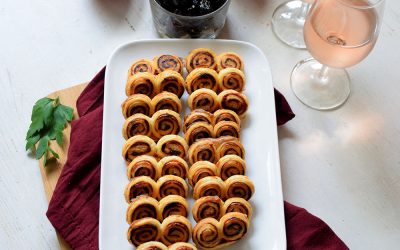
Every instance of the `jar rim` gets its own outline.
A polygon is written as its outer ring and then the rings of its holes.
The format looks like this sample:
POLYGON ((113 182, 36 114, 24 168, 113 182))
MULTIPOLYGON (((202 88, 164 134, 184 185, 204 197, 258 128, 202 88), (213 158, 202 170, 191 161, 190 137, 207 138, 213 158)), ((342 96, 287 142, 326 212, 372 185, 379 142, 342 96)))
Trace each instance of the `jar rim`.
POLYGON ((155 0, 149 0, 151 1, 170 15, 173 16, 181 18, 196 19, 200 19, 208 17, 213 15, 225 7, 230 1, 231 0, 226 0, 222 6, 221 6, 217 9, 209 13, 204 15, 192 16, 187 16, 174 13, 170 11, 165 8, 155 0))

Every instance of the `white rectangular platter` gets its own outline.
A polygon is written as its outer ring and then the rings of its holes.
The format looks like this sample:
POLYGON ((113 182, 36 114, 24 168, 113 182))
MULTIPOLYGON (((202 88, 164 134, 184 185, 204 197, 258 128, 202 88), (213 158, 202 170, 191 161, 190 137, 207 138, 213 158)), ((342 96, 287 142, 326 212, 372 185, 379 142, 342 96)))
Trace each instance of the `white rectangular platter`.
MULTIPOLYGON (((245 66, 244 71, 247 79, 247 83, 245 91, 250 103, 246 117, 242 122, 241 139, 246 151, 247 174, 254 183, 256 192, 250 200, 254 213, 249 231, 246 237, 228 248, 232 250, 247 249, 261 250, 278 249, 286 249, 286 240, 280 168, 277 135, 274 98, 271 73, 268 61, 260 49, 249 43, 229 40, 184 40, 164 39, 162 40, 149 40, 132 42, 121 46, 114 51, 108 62, 105 81, 102 157, 99 238, 100 249, 135 249, 128 242, 126 234, 128 227, 125 218, 127 204, 124 198, 124 189, 128 182, 126 175, 126 166, 121 153, 124 142, 121 132, 124 121, 120 105, 126 99, 125 92, 125 86, 128 68, 134 61, 144 58, 151 59, 158 55, 169 54, 186 57, 191 50, 199 47, 210 48, 218 54, 225 51, 232 51, 238 53, 243 58, 245 66)), ((189 113, 186 103, 187 94, 182 97, 185 115, 189 113)), ((194 226, 195 222, 190 214, 189 218, 194 226)), ((193 205, 191 197, 188 204, 193 205)))

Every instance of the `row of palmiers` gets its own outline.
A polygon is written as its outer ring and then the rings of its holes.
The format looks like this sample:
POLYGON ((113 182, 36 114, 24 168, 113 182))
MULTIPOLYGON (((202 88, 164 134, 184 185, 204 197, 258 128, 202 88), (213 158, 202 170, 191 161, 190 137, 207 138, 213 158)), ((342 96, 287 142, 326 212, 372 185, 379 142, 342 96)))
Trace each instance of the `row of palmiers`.
POLYGON ((143 94, 148 96, 153 97, 159 93, 166 91, 175 94, 179 98, 182 96, 185 90, 184 86, 185 86, 184 79, 181 74, 171 70, 166 70, 156 76, 150 73, 146 72, 142 72, 129 76, 125 88, 125 92, 127 96, 135 94, 143 94))
POLYGON ((188 179, 190 186, 194 187, 199 180, 208 176, 216 176, 220 177, 224 181, 230 177, 236 175, 246 175, 246 164, 244 160, 240 157, 236 155, 225 155, 216 162, 218 163, 215 164, 208 161, 199 161, 193 164, 190 168, 188 174, 188 179))
POLYGON ((186 78, 185 85, 186 91, 190 94, 196 90, 202 88, 206 88, 212 90, 216 92, 220 92, 224 90, 235 90, 241 93, 245 88, 246 82, 246 78, 244 74, 241 70, 234 68, 228 68, 221 70, 218 74, 215 70, 207 68, 198 68, 190 72, 186 78))
POLYGON ((185 116, 183 128, 183 132, 185 133, 190 127, 192 125, 199 122, 203 122, 211 125, 214 126, 218 123, 222 121, 228 121, 235 122, 238 126, 240 129, 241 121, 239 117, 234 111, 226 109, 219 109, 213 113, 211 113, 202 109, 194 109, 196 110, 192 110, 189 114, 185 116))
POLYGON ((239 125, 235 122, 229 121, 221 121, 213 126, 207 123, 203 122, 197 122, 191 125, 187 131, 186 129, 185 135, 185 139, 188 143, 190 145, 199 140, 205 138, 218 138, 224 136, 230 136, 238 138, 240 137, 240 129, 239 125))
POLYGON ((217 95, 214 91, 206 88, 202 88, 195 91, 189 95, 188 101, 188 105, 191 110, 202 109, 209 112, 214 112, 218 109, 225 109, 234 111, 238 116, 244 116, 248 108, 249 103, 247 97, 243 93, 233 90, 227 90, 223 91, 217 95))
MULTIPOLYGON (((162 221, 166 218, 172 215, 179 215, 185 217, 189 216, 189 205, 185 198, 177 195, 170 195, 165 197, 159 201, 152 197, 144 195, 141 195, 131 201, 126 212, 126 221, 130 225, 133 221, 149 217, 162 221)), ((196 222, 206 218, 213 218, 218 220, 227 213, 232 212, 239 212, 245 214, 250 220, 252 215, 252 208, 249 202, 242 198, 228 198, 225 202, 217 196, 205 196, 195 201, 192 210, 193 217, 196 222)))
POLYGON ((245 157, 245 150, 239 139, 234 137, 228 136, 225 136, 217 138, 207 138, 198 140, 189 147, 188 154, 188 158, 190 166, 199 161, 208 161, 214 163, 218 162, 218 160, 226 155, 236 155, 244 159, 245 157))
POLYGON ((249 200, 255 192, 254 185, 248 177, 243 175, 235 175, 230 177, 224 181, 220 177, 214 176, 208 176, 201 179, 195 184, 193 191, 193 198, 196 199, 207 196, 217 196, 222 199, 237 198, 242 198, 246 200, 249 200))
POLYGON ((155 112, 166 109, 174 111, 179 114, 182 110, 182 105, 181 101, 175 94, 168 92, 163 92, 150 99, 147 95, 139 94, 135 94, 130 96, 123 102, 121 106, 124 117, 127 118, 135 114, 143 114, 147 116, 152 116, 155 112))
POLYGON ((218 73, 214 70, 206 68, 199 68, 194 70, 187 76, 186 81, 183 78, 179 73, 169 70, 163 72, 156 76, 151 74, 152 73, 144 72, 138 73, 129 77, 126 84, 125 91, 126 95, 130 96, 134 94, 142 94, 153 97, 159 93, 166 91, 175 94, 179 99, 183 94, 185 89, 190 94, 199 89, 206 88, 218 92, 226 90, 233 90, 241 92, 245 89, 245 76, 242 71, 234 68, 228 68, 223 70, 218 73))
POLYGON ((179 215, 185 217, 189 216, 189 207, 188 203, 185 198, 178 195, 169 195, 158 201, 154 198, 150 196, 141 195, 131 201, 127 209, 126 214, 126 220, 128 224, 131 224, 133 221, 148 217, 156 219, 162 221, 166 218, 172 215, 179 215))
POLYGON ((152 242, 148 242, 144 243, 137 248, 136 250, 197 250, 196 246, 195 246, 192 244, 185 242, 178 242, 173 244, 168 247, 162 243, 157 241, 150 241, 152 242))
POLYGON ((170 175, 174 175, 186 179, 189 170, 187 162, 183 159, 177 156, 167 156, 163 158, 158 161, 155 157, 146 155, 141 156, 137 157, 128 165, 127 170, 127 176, 130 181, 133 177, 148 176, 154 180, 158 180, 161 176, 170 175))
POLYGON ((156 57, 152 60, 142 59, 135 62, 130 66, 128 73, 128 77, 140 73, 147 72, 156 75, 169 70, 176 72, 182 75, 184 66, 182 60, 178 56, 165 54, 156 57))
POLYGON ((193 240, 197 247, 204 249, 210 250, 215 249, 219 249, 230 245, 244 237, 247 233, 249 229, 249 218, 245 214, 238 212, 229 212, 222 216, 219 220, 212 218, 206 218, 201 220, 194 226, 192 236, 193 240))
POLYGON ((243 159, 245 156, 245 150, 239 139, 231 136, 225 136, 218 138, 207 138, 198 140, 189 147, 185 139, 177 135, 167 135, 162 137, 157 143, 150 137, 142 135, 137 135, 128 139, 123 146, 122 155, 128 165, 137 157, 143 155, 149 155, 160 159, 167 156, 178 156, 184 159, 188 156, 189 163, 192 165, 198 161, 207 161, 215 163, 221 158, 226 155, 237 155, 243 159))
POLYGON ((188 195, 188 186, 185 180, 180 177, 172 175, 163 176, 156 181, 147 176, 142 176, 133 178, 128 184, 125 188, 124 196, 127 203, 131 203, 134 199, 142 195, 145 195, 160 200, 170 195, 177 195, 186 198, 188 195))
POLYGON ((127 234, 128 241, 136 247, 147 242, 154 241, 160 241, 168 246, 178 242, 188 242, 190 239, 192 231, 192 227, 190 222, 186 217, 178 215, 173 215, 166 217, 160 224, 160 221, 156 219, 149 217, 143 218, 138 220, 134 220, 130 225, 127 234))
POLYGON ((127 118, 123 126, 122 133, 124 138, 128 139, 136 135, 143 135, 148 136, 152 138, 157 141, 163 136, 172 134, 176 135, 180 132, 182 127, 181 122, 180 115, 174 111, 165 109, 156 112, 150 117, 143 114, 135 114, 127 118))
POLYGON ((166 135, 160 138, 160 139, 157 143, 151 138, 147 136, 141 135, 137 135, 128 139, 123 146, 122 154, 127 164, 131 164, 132 160, 139 156, 144 155, 154 156, 160 159, 167 156, 178 156, 181 158, 185 159, 187 155, 188 149, 188 145, 185 140, 185 139, 177 135, 166 135))
MULTIPOLYGON (((247 176, 241 175, 234 175, 223 181, 220 177, 210 176, 205 177, 199 180, 194 187, 193 192, 193 198, 196 199, 207 196, 217 196, 222 199, 237 198, 242 198, 248 201, 254 193, 254 185, 247 176)), ((136 177, 132 179, 125 189, 125 200, 129 203, 138 196, 146 195, 154 198, 160 200, 169 195, 177 195, 186 198, 188 194, 188 186, 184 179, 180 177, 172 175, 167 175, 158 179, 157 182, 147 176, 136 177)))
POLYGON ((198 68, 208 68, 220 71, 227 68, 235 68, 243 71, 244 66, 242 58, 237 54, 233 52, 224 52, 218 55, 214 51, 210 49, 204 48, 199 48, 192 50, 189 54, 186 59, 186 68, 189 73, 198 68))
POLYGON ((135 62, 131 65, 127 75, 130 76, 143 72, 147 72, 155 75, 167 70, 171 70, 183 74, 184 63, 189 73, 195 69, 200 68, 208 68, 220 71, 227 68, 235 68, 243 71, 244 66, 242 58, 237 54, 233 52, 224 52, 218 55, 213 50, 205 48, 198 48, 191 51, 187 57, 185 64, 182 59, 174 55, 164 54, 154 58, 153 60, 142 59, 135 62))
MULTIPOLYGON (((147 243, 147 242, 160 241, 166 245, 169 246, 178 242, 189 242, 191 235, 196 245, 203 249, 213 249, 231 244, 245 236, 249 228, 249 219, 245 214, 238 212, 229 212, 224 215, 218 220, 211 218, 207 218, 199 221, 199 223, 192 229, 191 225, 188 219, 179 215, 173 215, 166 218, 161 223, 156 219, 148 217, 133 221, 130 226, 127 233, 127 237, 130 243, 136 246, 147 243)), ((151 245, 157 246, 157 244, 153 243, 151 245)), ((143 249, 150 249, 148 248, 140 248, 143 249)), ((149 248, 153 250, 155 248, 149 248)))
POLYGON ((238 212, 246 215, 250 221, 253 212, 251 204, 246 200, 242 198, 232 198, 228 199, 224 202, 222 199, 217 196, 205 196, 195 201, 192 208, 192 212, 194 220, 198 222, 203 219, 208 218, 213 218, 218 220, 227 213, 232 212, 238 212))

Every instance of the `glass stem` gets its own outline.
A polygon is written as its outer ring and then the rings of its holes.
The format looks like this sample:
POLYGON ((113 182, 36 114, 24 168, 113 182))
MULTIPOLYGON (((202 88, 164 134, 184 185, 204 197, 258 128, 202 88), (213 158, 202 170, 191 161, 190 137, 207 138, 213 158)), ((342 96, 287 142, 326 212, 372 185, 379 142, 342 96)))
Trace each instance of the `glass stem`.
POLYGON ((327 75, 329 68, 328 66, 322 64, 322 68, 319 70, 318 77, 322 82, 326 80, 328 78, 327 75))

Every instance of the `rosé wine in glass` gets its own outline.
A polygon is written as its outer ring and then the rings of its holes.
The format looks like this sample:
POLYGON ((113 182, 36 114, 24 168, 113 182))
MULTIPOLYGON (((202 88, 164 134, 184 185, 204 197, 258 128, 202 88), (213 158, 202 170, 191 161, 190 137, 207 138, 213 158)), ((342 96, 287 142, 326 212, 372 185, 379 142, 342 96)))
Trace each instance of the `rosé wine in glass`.
MULTIPOLYGON (((366 57, 373 48, 377 39, 376 33, 378 18, 375 9, 363 9, 343 7, 338 6, 334 3, 338 0, 324 0, 314 14, 308 18, 305 24, 304 31, 305 40, 308 50, 315 59, 326 66, 337 68, 344 68, 352 66, 358 63, 366 57), (338 21, 338 12, 340 17, 347 20, 344 22, 338 21), (337 12, 331 9, 338 8, 337 12)), ((367 1, 358 1, 358 4, 367 4, 367 1)))
POLYGON ((320 110, 327 110, 336 108, 343 104, 349 96, 350 92, 350 79, 345 68, 355 65, 364 59, 372 50, 377 40, 382 20, 385 0, 315 0, 306 19, 304 27, 304 38, 306 46, 313 58, 301 61, 294 68, 291 75, 291 88, 298 99, 306 105, 312 108, 320 110))

